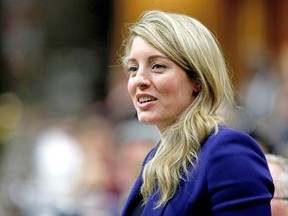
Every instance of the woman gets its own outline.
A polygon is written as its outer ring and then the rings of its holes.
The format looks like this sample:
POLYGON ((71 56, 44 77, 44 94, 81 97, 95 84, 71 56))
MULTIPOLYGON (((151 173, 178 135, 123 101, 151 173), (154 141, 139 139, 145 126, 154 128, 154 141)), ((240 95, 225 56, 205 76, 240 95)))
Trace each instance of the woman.
POLYGON ((199 216, 220 215, 243 216, 247 215, 260 216, 271 215, 270 202, 274 189, 272 181, 265 158, 257 143, 250 137, 244 133, 225 127, 222 115, 228 112, 223 110, 227 103, 233 105, 233 92, 224 59, 217 43, 211 32, 198 21, 185 15, 168 13, 160 11, 149 11, 144 14, 141 20, 130 28, 130 35, 124 44, 125 48, 122 60, 123 65, 129 75, 128 90, 137 111, 139 122, 156 125, 161 135, 161 142, 149 153, 144 161, 142 171, 131 192, 122 213, 123 216, 138 215, 150 216, 157 215, 194 215, 199 216))

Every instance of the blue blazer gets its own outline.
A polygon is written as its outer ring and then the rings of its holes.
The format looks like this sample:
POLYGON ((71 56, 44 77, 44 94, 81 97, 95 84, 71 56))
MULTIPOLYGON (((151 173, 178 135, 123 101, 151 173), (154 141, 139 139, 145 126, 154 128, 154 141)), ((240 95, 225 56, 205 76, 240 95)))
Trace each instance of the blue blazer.
MULTIPOLYGON (((172 199, 166 205, 156 209, 154 207, 159 197, 157 193, 153 193, 146 204, 142 214, 142 216, 216 216, 271 216, 270 202, 274 192, 274 187, 265 157, 258 144, 249 136, 245 133, 222 126, 217 134, 211 133, 202 145, 199 154, 199 160, 195 169, 192 165, 190 170, 192 175, 185 181, 181 182, 178 190, 172 199)), ((142 182, 141 172, 132 189, 122 212, 122 216, 130 216, 137 205, 139 201, 139 192, 142 182)), ((154 147, 150 152, 144 161, 143 166, 152 158, 158 147, 154 147)))

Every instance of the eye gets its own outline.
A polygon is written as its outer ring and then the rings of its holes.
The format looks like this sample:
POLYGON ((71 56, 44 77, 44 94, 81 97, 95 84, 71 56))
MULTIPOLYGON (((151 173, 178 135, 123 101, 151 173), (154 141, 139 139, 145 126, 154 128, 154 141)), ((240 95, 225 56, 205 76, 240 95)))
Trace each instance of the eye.
POLYGON ((166 68, 166 66, 162 64, 154 64, 152 67, 152 71, 157 72, 161 72, 165 70, 166 68))
POLYGON ((128 74, 132 74, 137 72, 138 68, 139 67, 133 66, 129 66, 131 67, 127 67, 127 70, 128 74))

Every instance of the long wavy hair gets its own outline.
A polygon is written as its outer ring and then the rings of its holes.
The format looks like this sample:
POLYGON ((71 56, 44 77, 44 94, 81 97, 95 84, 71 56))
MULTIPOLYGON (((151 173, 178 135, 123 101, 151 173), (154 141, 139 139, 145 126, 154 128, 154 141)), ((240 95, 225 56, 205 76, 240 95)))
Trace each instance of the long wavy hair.
POLYGON ((202 24, 197 20, 187 15, 157 11, 147 11, 142 15, 142 19, 138 22, 129 27, 129 35, 123 43, 124 47, 124 51, 121 60, 123 66, 126 67, 126 60, 131 48, 134 37, 139 36, 152 45, 180 66, 184 68, 189 78, 195 81, 201 86, 201 90, 195 99, 177 119, 173 124, 161 131, 161 142, 153 158, 144 167, 142 176, 143 182, 141 189, 141 193, 146 203, 155 188, 159 195, 159 199, 155 206, 156 208, 166 204, 173 196, 177 190, 181 180, 185 180, 189 175, 189 167, 197 165, 198 154, 201 144, 213 128, 216 134, 218 131, 218 125, 224 123, 223 113, 224 105, 230 105, 234 104, 233 93, 232 87, 226 63, 219 45, 212 33, 202 24))

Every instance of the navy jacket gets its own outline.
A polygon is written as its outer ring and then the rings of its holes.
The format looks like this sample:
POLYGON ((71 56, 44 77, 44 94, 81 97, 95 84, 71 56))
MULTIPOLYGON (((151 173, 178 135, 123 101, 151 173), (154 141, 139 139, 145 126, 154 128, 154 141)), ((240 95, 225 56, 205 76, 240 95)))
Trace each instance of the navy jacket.
MULTIPOLYGON (((186 181, 182 181, 178 190, 172 199, 166 205, 156 209, 154 207, 158 199, 157 192, 151 195, 143 211, 142 216, 213 216, 271 216, 270 204, 274 191, 274 187, 264 154, 256 142, 249 136, 245 133, 221 126, 217 134, 211 133, 202 145, 199 155, 199 160, 195 169, 191 165, 191 175, 186 181)), ((122 216, 130 216, 139 201, 139 192, 142 182, 141 174, 140 174, 129 196, 122 212, 122 216)), ((153 148, 145 159, 144 164, 154 155, 156 148, 153 148)))

